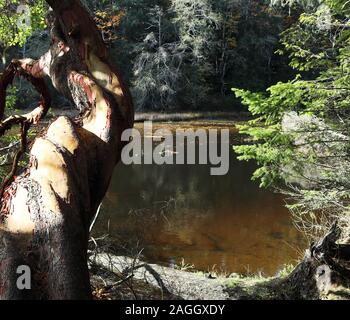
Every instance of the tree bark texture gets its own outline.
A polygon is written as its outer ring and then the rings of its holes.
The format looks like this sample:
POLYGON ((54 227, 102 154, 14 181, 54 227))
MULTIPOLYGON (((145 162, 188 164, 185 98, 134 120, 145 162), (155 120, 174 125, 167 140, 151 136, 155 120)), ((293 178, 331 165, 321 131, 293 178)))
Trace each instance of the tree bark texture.
POLYGON ((326 235, 316 243, 312 244, 309 250, 307 250, 303 260, 297 266, 289 276, 281 282, 281 292, 285 292, 280 298, 289 299, 319 299, 327 295, 333 290, 340 286, 346 287, 350 287, 350 244, 337 244, 341 232, 335 223, 327 235, 326 235))
MULTIPOLYGON (((45 115, 50 106, 50 98, 43 79, 48 77, 59 92, 74 102, 81 112, 79 119, 73 120, 67 117, 60 117, 53 122, 41 137, 36 138, 30 152, 29 166, 18 176, 9 178, 4 188, 1 201, 0 228, 0 299, 91 299, 91 293, 87 263, 87 247, 90 223, 105 195, 115 166, 120 159, 122 147, 121 135, 124 130, 132 127, 134 115, 130 94, 119 73, 108 61, 108 51, 94 22, 87 10, 79 0, 46 0, 52 9, 48 14, 47 22, 50 27, 51 37, 51 46, 49 51, 38 60, 26 59, 14 60, 4 73, 0 81, 0 116, 3 117, 6 93, 6 89, 16 74, 29 80, 40 93, 42 97, 38 107, 32 112, 18 119, 28 125, 39 122, 45 115), (18 290, 16 283, 18 276, 16 269, 22 265, 29 266, 32 273, 31 290, 18 290)), ((11 120, 0 125, 0 133, 4 133, 9 127, 11 120)))

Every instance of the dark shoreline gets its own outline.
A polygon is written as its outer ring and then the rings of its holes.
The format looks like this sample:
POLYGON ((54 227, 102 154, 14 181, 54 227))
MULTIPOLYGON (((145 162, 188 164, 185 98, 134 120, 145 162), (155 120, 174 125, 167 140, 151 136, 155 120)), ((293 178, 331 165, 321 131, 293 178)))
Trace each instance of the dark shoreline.
POLYGON ((193 121, 199 121, 203 120, 212 121, 223 121, 221 120, 230 121, 246 121, 252 118, 249 112, 221 111, 209 112, 187 111, 189 112, 135 112, 135 122, 137 123, 146 121, 161 122, 170 122, 193 121))
MULTIPOLYGON (((135 123, 141 123, 146 121, 159 122, 180 122, 203 121, 225 121, 244 122, 252 119, 252 115, 247 111, 183 111, 161 112, 152 111, 142 112, 135 111, 135 123)), ((66 116, 72 118, 79 116, 79 111, 73 108, 67 107, 62 107, 60 108, 54 108, 50 109, 46 117, 42 121, 43 124, 47 124, 48 120, 50 121, 55 118, 61 116, 66 116)), ((25 109, 21 110, 17 110, 10 112, 5 117, 15 114, 26 114, 32 111, 32 109, 25 109)))
MULTIPOLYGON (((150 111, 148 112, 141 112, 135 111, 135 123, 140 123, 145 121, 162 122, 176 122, 203 121, 236 121, 241 122, 250 120, 252 118, 251 114, 247 111, 183 111, 161 112, 150 111)), ((45 119, 48 120, 60 116, 74 117, 78 116, 78 111, 73 108, 65 107, 60 108, 52 108, 49 112, 46 117, 43 121, 45 124, 45 119)), ((28 113, 33 110, 31 109, 20 110, 20 114, 24 114, 28 113)), ((18 113, 18 110, 15 111, 18 113)))

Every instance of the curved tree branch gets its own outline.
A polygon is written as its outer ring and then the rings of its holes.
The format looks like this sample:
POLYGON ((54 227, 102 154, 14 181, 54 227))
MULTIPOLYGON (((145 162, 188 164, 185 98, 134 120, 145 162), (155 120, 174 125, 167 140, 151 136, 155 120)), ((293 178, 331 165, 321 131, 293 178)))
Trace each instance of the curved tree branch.
POLYGON ((0 223, 0 263, 0 295, 0 299, 91 299, 91 289, 87 264, 87 250, 89 230, 92 220, 107 191, 116 164, 120 159, 123 143, 121 137, 123 131, 132 127, 134 117, 133 106, 130 94, 120 75, 109 62, 106 48, 94 22, 86 9, 79 0, 47 0, 53 10, 47 17, 51 32, 51 50, 37 61, 26 59, 13 61, 2 81, 0 93, 4 102, 7 85, 12 81, 15 74, 25 76, 42 95, 42 105, 29 114, 5 120, 0 126, 0 133, 5 131, 15 124, 22 123, 22 146, 15 158, 15 164, 5 182, 4 195, 1 200, 3 219, 0 223), (27 128, 44 116, 50 104, 50 99, 43 81, 45 74, 49 77, 57 90, 67 98, 71 99, 82 112, 82 118, 79 124, 66 117, 60 117, 52 123, 41 137, 35 140, 30 152, 30 161, 25 171, 13 180, 17 167, 16 163, 25 150, 27 128), (32 290, 20 291, 16 286, 16 269, 20 265, 28 265, 32 272, 32 290))
POLYGON ((24 60, 13 60, 6 69, 4 73, 0 79, 0 121, 3 117, 6 104, 6 91, 8 86, 12 84, 13 80, 16 75, 23 76, 26 80, 30 82, 41 96, 38 108, 34 112, 27 115, 28 120, 34 123, 38 122, 46 115, 48 111, 51 106, 51 98, 43 77, 45 75, 43 71, 44 67, 43 60, 22 59, 24 60))
POLYGON ((27 135, 30 125, 27 120, 26 118, 14 118, 15 120, 20 122, 21 124, 21 145, 20 149, 16 152, 13 162, 12 167, 10 172, 5 178, 1 185, 0 190, 0 199, 2 199, 6 188, 13 180, 16 174, 18 168, 18 164, 21 158, 24 154, 26 152, 27 146, 27 135))

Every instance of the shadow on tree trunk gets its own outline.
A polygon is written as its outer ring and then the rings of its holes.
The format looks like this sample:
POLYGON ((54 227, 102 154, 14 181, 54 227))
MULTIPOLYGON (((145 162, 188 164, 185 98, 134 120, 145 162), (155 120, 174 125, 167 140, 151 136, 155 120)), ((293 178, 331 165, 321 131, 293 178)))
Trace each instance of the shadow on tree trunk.
POLYGON ((32 83, 42 96, 39 107, 27 115, 11 117, 0 124, 1 135, 15 124, 22 124, 22 146, 14 161, 13 170, 4 181, 1 196, 0 299, 91 299, 91 291, 87 261, 87 247, 90 223, 105 195, 115 166, 119 160, 122 148, 121 135, 124 130, 132 127, 134 115, 130 94, 119 74, 108 61, 107 49, 93 20, 86 9, 79 0, 47 0, 52 9, 48 14, 47 21, 50 28, 52 44, 49 51, 38 60, 26 59, 12 61, 0 81, 0 114, 2 119, 5 105, 6 89, 16 75, 23 76, 32 83), (30 151, 29 165, 21 174, 17 174, 17 164, 26 149, 26 134, 31 124, 38 123, 46 114, 50 106, 50 100, 43 80, 44 76, 50 78, 56 89, 66 97, 72 100, 80 111, 80 115, 76 120, 61 116, 49 126, 43 136, 36 138, 30 151), (21 290, 17 289, 17 268, 22 265, 29 266, 31 271, 31 290, 21 290))

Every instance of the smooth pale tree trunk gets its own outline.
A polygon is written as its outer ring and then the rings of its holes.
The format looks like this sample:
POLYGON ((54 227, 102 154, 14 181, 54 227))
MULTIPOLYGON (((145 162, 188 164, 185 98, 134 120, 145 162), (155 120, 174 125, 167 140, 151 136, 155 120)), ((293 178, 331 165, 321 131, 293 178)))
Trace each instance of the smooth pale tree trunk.
POLYGON ((48 16, 47 21, 50 26, 52 43, 49 52, 37 60, 25 59, 13 61, 0 80, 0 93, 1 119, 3 114, 5 92, 15 73, 27 78, 42 95, 41 103, 33 112, 24 116, 26 123, 35 123, 44 117, 50 105, 50 99, 43 81, 43 77, 48 77, 59 92, 71 99, 81 111, 81 116, 77 121, 66 117, 60 117, 50 125, 43 136, 36 139, 31 149, 29 165, 19 176, 9 180, 5 187, 1 201, 0 268, 0 299, 91 299, 91 292, 87 262, 87 248, 90 223, 105 195, 115 166, 120 159, 122 146, 121 135, 124 130, 133 126, 133 107, 129 92, 118 73, 108 61, 107 49, 93 20, 86 9, 79 0, 46 0, 52 9, 48 16), (31 290, 19 290, 17 286, 17 268, 22 265, 29 266, 31 271, 31 290))

